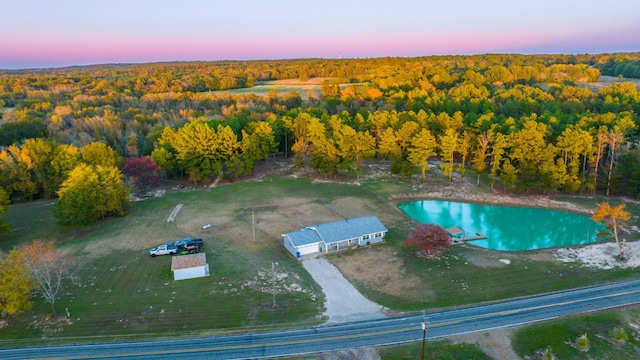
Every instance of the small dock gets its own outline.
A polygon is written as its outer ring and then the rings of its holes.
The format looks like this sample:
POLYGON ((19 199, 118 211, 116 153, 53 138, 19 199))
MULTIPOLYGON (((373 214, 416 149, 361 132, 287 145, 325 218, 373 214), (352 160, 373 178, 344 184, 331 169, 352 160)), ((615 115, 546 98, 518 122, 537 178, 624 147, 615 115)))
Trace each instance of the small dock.
POLYGON ((461 227, 454 227, 446 228, 445 230, 452 240, 452 244, 457 244, 468 241, 477 240, 487 239, 488 238, 485 234, 478 232, 474 234, 467 234, 461 227))
POLYGON ((475 232, 477 233, 473 236, 466 236, 462 238, 463 241, 478 240, 487 239, 488 237, 484 234, 479 232, 475 232))

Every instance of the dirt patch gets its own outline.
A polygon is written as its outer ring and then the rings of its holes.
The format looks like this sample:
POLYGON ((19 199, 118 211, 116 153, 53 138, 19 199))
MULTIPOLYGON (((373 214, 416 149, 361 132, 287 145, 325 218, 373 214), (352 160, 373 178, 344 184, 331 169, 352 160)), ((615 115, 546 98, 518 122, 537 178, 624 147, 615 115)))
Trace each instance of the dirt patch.
POLYGON ((175 220, 175 219, 180 212, 184 204, 179 204, 175 206, 167 217, 166 221, 167 223, 176 221, 175 220))
POLYGON ((626 244, 625 259, 619 259, 620 251, 616 243, 605 243, 590 245, 578 248, 562 248, 554 250, 553 255, 555 260, 565 262, 575 262, 582 266, 587 267, 601 269, 626 268, 636 268, 640 266, 640 242, 631 242, 626 244))
POLYGON ((298 230, 305 227, 344 219, 326 206, 313 201, 298 202, 284 199, 273 205, 268 210, 262 211, 257 211, 255 215, 258 226, 267 233, 281 238, 281 234, 292 231, 298 230))
POLYGON ((457 335, 448 338, 455 344, 460 344, 464 343, 477 345, 488 355, 497 360, 519 360, 521 359, 513 349, 511 344, 514 328, 501 328, 490 330, 457 335))
POLYGON ((328 207, 334 212, 340 215, 345 218, 350 218, 370 215, 374 209, 365 202, 358 198, 352 197, 347 197, 338 199, 331 203, 328 207))
POLYGON ((420 299, 429 298, 432 294, 427 284, 423 284, 418 276, 413 274, 407 273, 402 258, 397 255, 393 250, 387 247, 371 247, 373 248, 359 249, 348 257, 333 257, 332 262, 347 278, 356 279, 361 282, 386 294, 396 296, 403 293, 403 298, 416 299, 420 299), (377 269, 372 272, 371 269, 377 269))
POLYGON ((317 360, 379 360, 380 356, 376 348, 359 348, 355 349, 339 351, 326 353, 320 356, 317 360))
MULTIPOLYGON (((474 248, 475 251, 463 253, 466 261, 476 266, 484 268, 501 268, 509 265, 512 260, 519 256, 503 252, 497 252, 479 248, 475 247, 474 248)), ((460 245, 463 246, 470 246, 468 245, 460 245)))
POLYGON ((58 335, 63 332, 66 327, 73 324, 70 318, 62 316, 57 317, 48 317, 38 320, 34 320, 31 324, 32 327, 41 331, 42 338, 46 338, 58 335))
POLYGON ((423 193, 399 194, 391 196, 395 200, 401 201, 419 198, 420 199, 435 199, 442 200, 461 201, 471 203, 521 206, 561 210, 584 214, 591 214, 592 210, 575 204, 554 200, 546 196, 512 196, 500 194, 489 189, 481 189, 469 184, 462 183, 449 186, 433 191, 427 190, 423 193))

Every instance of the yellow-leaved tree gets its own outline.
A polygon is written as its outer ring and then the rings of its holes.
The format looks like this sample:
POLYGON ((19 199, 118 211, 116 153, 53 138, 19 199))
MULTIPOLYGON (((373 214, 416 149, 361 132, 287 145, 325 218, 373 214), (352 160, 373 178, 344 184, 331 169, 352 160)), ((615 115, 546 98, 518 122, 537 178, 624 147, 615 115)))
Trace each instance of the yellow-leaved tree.
POLYGON ((93 142, 83 146, 80 150, 80 154, 83 162, 92 165, 112 166, 116 166, 117 162, 117 156, 114 150, 108 145, 104 143, 100 142, 93 142))
POLYGON ((422 129, 418 134, 414 136, 411 142, 411 146, 409 149, 409 153, 408 160, 413 164, 417 166, 421 169, 421 175, 423 182, 426 178, 426 170, 429 169, 428 161, 429 157, 437 155, 436 151, 437 143, 435 138, 428 129, 422 129))
POLYGON ((481 173, 482 175, 487 168, 487 164, 486 160, 489 155, 489 148, 491 144, 493 137, 493 133, 489 131, 481 134, 477 137, 477 143, 473 153, 472 162, 472 168, 476 171, 477 177, 476 185, 479 185, 481 173))
POLYGON ((59 198, 54 207, 54 214, 58 224, 68 227, 74 227, 90 225, 94 223, 99 219, 113 215, 124 216, 124 206, 127 201, 129 191, 122 179, 122 175, 117 168, 108 166, 95 166, 84 164, 80 164, 70 172, 68 177, 62 184, 58 194, 59 198))
POLYGON ((443 162, 440 167, 445 175, 449 180, 449 182, 452 182, 452 177, 454 166, 454 156, 457 149, 459 145, 459 136, 457 132, 454 128, 450 128, 446 130, 444 135, 440 137, 440 141, 439 145, 440 151, 440 155, 443 162))
POLYGON ((613 207, 607 202, 602 203, 598 203, 597 207, 592 216, 592 220, 598 222, 602 222, 611 230, 617 245, 618 245, 620 252, 619 256, 622 260, 625 256, 625 251, 626 239, 623 238, 621 242, 618 235, 619 226, 631 218, 631 214, 625 210, 625 204, 621 204, 613 207))
POLYGON ((4 221, 3 217, 4 213, 8 210, 8 206, 10 203, 9 194, 0 186, 0 234, 8 234, 12 232, 11 226, 4 221))
POLYGON ((16 314, 21 311, 25 311, 30 309, 32 305, 29 296, 33 286, 28 270, 24 264, 24 254, 14 249, 7 254, 0 252, 0 317, 4 317, 16 314))

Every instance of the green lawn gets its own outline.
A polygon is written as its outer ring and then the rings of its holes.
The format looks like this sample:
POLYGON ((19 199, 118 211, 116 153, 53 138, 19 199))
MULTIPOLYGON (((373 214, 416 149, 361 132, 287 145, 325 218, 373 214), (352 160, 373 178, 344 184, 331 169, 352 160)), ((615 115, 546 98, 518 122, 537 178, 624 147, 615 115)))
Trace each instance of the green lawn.
POLYGON ((632 270, 590 270, 575 264, 556 263, 543 256, 544 252, 505 254, 467 246, 455 246, 444 256, 437 260, 416 258, 401 245, 414 224, 397 209, 396 194, 424 196, 425 190, 416 191, 412 184, 385 178, 364 181, 360 186, 335 183, 312 182, 308 179, 266 178, 260 181, 237 182, 212 188, 167 193, 164 197, 131 203, 125 217, 105 219, 89 229, 61 230, 55 224, 51 214, 52 200, 12 205, 5 218, 16 229, 12 235, 0 237, 0 247, 6 251, 19 244, 34 239, 55 239, 59 246, 73 252, 80 279, 80 286, 69 286, 57 305, 61 314, 70 313, 70 324, 39 324, 51 312, 47 305, 36 298, 33 310, 11 319, 8 326, 0 329, 0 346, 15 345, 19 339, 24 343, 71 341, 93 341, 118 337, 186 336, 234 331, 263 330, 271 327, 308 326, 322 322, 323 296, 319 288, 300 264, 281 246, 281 233, 333 218, 352 217, 369 214, 378 216, 390 229, 387 244, 331 255, 331 262, 359 262, 364 255, 386 252, 392 254, 401 267, 410 291, 394 294, 382 291, 372 283, 356 277, 349 278, 370 299, 390 308, 404 310, 435 309, 558 290, 566 288, 636 277, 632 270), (188 237, 203 237, 211 277, 173 282, 170 271, 171 256, 149 257, 148 249, 163 242, 188 237), (273 308, 271 266, 277 261, 276 299, 277 307, 273 308), (166 217, 177 204, 185 204, 175 222, 167 223, 166 217), (508 266, 496 260, 507 256, 511 262, 508 266), (213 225, 211 230, 201 230, 205 222, 213 225), (499 265, 485 267, 478 259, 499 265))
POLYGON ((551 321, 522 328, 516 332, 513 341, 516 352, 522 357, 530 357, 549 349, 559 359, 575 360, 584 359, 610 359, 627 360, 638 359, 640 355, 640 341, 634 338, 633 331, 629 325, 629 318, 634 319, 630 321, 637 324, 640 317, 637 309, 626 309, 551 321), (579 338, 585 335, 589 346, 582 349, 575 345, 579 342, 579 338), (627 334, 617 337, 613 334, 627 334))
MULTIPOLYGON (((361 292, 371 300, 390 308, 413 311, 477 303, 554 291, 625 279, 637 278, 637 271, 633 269, 623 269, 603 270, 584 268, 575 264, 541 260, 536 261, 526 257, 520 259, 516 256, 510 255, 510 265, 501 265, 496 257, 492 259, 496 266, 488 267, 475 265, 467 258, 482 256, 485 250, 464 246, 456 246, 438 259, 423 259, 414 257, 404 251, 398 241, 395 245, 403 255, 404 272, 418 278, 420 285, 394 296, 379 290, 379 286, 352 279, 361 292)), ((344 253, 331 255, 330 259, 335 263, 358 261, 359 253, 344 253)))
MULTIPOLYGON (((440 340, 438 341, 426 341, 424 349, 424 359, 453 360, 463 359, 484 360, 491 360, 491 357, 486 354, 475 344, 454 344, 447 340, 440 340)), ((422 351, 422 342, 415 342, 407 344, 381 348, 379 353, 382 360, 408 360, 421 359, 422 351)))
MULTIPOLYGON (((256 185, 239 183, 223 189, 172 193, 162 198, 132 203, 125 217, 108 219, 91 228, 77 232, 57 230, 51 215, 49 202, 30 203, 12 206, 5 219, 16 226, 14 234, 1 240, 5 251, 17 244, 36 238, 54 238, 60 246, 73 252, 78 269, 80 285, 66 287, 69 293, 59 299, 57 308, 63 315, 69 309, 72 324, 58 332, 33 326, 34 319, 46 317, 51 310, 37 298, 34 310, 11 320, 10 325, 0 330, 0 345, 16 344, 12 339, 49 337, 92 338, 132 335, 136 336, 177 334, 188 335, 211 331, 253 329, 260 329, 272 326, 307 326, 319 322, 323 304, 323 297, 318 287, 297 261, 287 254, 279 242, 259 236, 260 244, 253 249, 235 245, 236 239, 226 238, 224 234, 207 234, 204 248, 212 276, 175 282, 170 273, 171 256, 150 258, 147 249, 168 240, 176 240, 186 236, 203 235, 185 232, 180 222, 168 223, 163 219, 177 203, 186 203, 183 220, 188 221, 190 212, 201 213, 212 207, 220 208, 222 213, 230 203, 241 206, 251 201, 256 192, 250 188, 256 185), (277 307, 273 307, 272 278, 269 273, 272 262, 278 262, 277 273, 288 275, 283 279, 279 278, 275 281, 277 307), (33 218, 41 219, 31 224, 19 224, 33 218), (301 289, 287 290, 296 283, 301 289)), ((240 222, 235 208, 227 215, 240 222)))

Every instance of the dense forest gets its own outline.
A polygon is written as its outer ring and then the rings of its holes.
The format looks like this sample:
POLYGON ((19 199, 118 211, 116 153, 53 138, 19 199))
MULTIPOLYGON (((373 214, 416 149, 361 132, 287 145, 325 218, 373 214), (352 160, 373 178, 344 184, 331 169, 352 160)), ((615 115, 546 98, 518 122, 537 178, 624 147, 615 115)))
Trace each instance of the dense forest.
MULTIPOLYGON (((256 163, 277 152, 289 155, 298 167, 323 174, 359 176, 364 162, 373 159, 391 162, 391 172, 404 176, 419 174, 427 182, 430 168, 438 165, 452 181, 455 173, 472 176, 506 191, 550 193, 596 193, 640 196, 640 154, 638 149, 640 96, 636 83, 624 79, 640 77, 640 53, 585 55, 508 55, 438 56, 411 58, 329 59, 164 63, 96 66, 7 71, 0 71, 0 198, 15 201, 60 197, 65 189, 94 173, 94 183, 103 186, 114 176, 113 169, 122 170, 128 159, 151 157, 166 176, 183 177, 196 184, 251 173, 256 163), (220 90, 246 88, 269 81, 323 79, 316 91, 257 94, 234 94, 220 90), (611 81, 593 85, 605 74, 611 81)), ((97 213, 98 218, 122 211, 117 206, 97 213)), ((118 198, 123 198, 123 189, 117 187, 118 198)))

